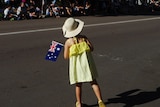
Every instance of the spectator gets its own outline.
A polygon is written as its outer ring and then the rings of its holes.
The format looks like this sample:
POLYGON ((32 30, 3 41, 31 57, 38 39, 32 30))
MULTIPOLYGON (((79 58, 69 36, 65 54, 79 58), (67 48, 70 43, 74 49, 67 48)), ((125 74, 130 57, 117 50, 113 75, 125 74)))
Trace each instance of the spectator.
POLYGON ((62 2, 62 0, 56 0, 55 5, 56 6, 58 7, 60 11, 59 10, 59 14, 60 16, 64 15, 64 8, 62 2))
POLYGON ((51 6, 47 5, 46 8, 46 14, 45 12, 46 17, 52 17, 53 16, 53 12, 51 6))
POLYGON ((30 19, 34 19, 38 18, 38 15, 36 14, 36 10, 35 6, 31 5, 29 8, 29 15, 30 19))
POLYGON ((56 18, 60 17, 60 13, 59 15, 60 9, 53 4, 51 4, 51 7, 54 14, 56 18))
POLYGON ((38 6, 37 8, 34 0, 30 0, 29 4, 28 2, 29 10, 29 15, 31 19, 33 19, 42 18, 41 14, 41 10, 38 6))
POLYGON ((63 10, 63 6, 62 5, 61 0, 54 0, 53 2, 52 0, 51 8, 56 18, 59 18, 62 14, 63 10))
POLYGON ((83 15, 84 13, 84 7, 82 5, 81 6, 77 0, 74 0, 76 1, 72 3, 72 8, 74 16, 75 15, 83 15))
POLYGON ((90 15, 91 13, 91 5, 90 1, 86 1, 84 5, 84 15, 90 15))
POLYGON ((17 19, 17 15, 15 14, 14 13, 10 5, 9 6, 8 5, 4 11, 4 19, 7 20, 13 20, 17 19))
POLYGON ((154 11, 160 9, 160 5, 159 1, 151 0, 150 2, 152 10, 153 13, 154 11))
POLYGON ((27 10, 27 9, 24 2, 21 2, 20 6, 17 8, 17 12, 18 20, 25 19, 28 17, 27 10))
POLYGON ((64 2, 63 0, 64 11, 65 9, 65 15, 68 16, 72 16, 72 12, 71 3, 69 0, 65 0, 64 2))

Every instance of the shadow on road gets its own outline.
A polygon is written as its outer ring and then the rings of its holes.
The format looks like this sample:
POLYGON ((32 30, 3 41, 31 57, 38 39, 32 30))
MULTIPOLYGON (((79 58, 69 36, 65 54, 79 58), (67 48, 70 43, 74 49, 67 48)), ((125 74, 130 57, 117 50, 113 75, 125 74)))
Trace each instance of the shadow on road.
MULTIPOLYGON (((115 95, 119 97, 115 98, 112 98, 108 99, 108 101, 104 103, 108 105, 109 104, 122 103, 126 105, 122 107, 132 107, 136 105, 144 104, 158 99, 160 98, 160 87, 159 87, 155 90, 157 91, 143 91, 140 89, 136 89, 121 93, 122 94, 115 95)), ((95 107, 99 105, 95 104, 93 105, 84 105, 84 107, 95 107)))

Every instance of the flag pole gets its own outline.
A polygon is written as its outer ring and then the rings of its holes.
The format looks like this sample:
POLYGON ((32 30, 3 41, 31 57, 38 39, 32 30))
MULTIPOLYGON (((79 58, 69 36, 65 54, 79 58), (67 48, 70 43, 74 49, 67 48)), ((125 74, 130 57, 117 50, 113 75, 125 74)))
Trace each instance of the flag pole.
POLYGON ((63 46, 65 45, 61 43, 53 40, 54 42, 58 43, 63 46))

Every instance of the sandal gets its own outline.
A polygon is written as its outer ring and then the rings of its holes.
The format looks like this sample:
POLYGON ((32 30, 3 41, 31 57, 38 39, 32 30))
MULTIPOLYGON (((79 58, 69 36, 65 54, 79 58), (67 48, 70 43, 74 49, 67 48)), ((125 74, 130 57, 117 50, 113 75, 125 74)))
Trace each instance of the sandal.
POLYGON ((106 107, 102 100, 100 100, 99 102, 98 100, 99 107, 106 107))
POLYGON ((76 107, 79 107, 80 103, 78 102, 76 102, 76 107))

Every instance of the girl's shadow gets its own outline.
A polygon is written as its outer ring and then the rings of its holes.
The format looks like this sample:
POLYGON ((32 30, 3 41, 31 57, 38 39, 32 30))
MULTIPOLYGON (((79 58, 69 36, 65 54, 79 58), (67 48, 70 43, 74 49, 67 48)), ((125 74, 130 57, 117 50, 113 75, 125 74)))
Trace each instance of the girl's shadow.
POLYGON ((146 91, 142 91, 139 89, 132 90, 122 93, 116 96, 120 96, 116 98, 114 98, 108 99, 108 103, 107 101, 106 104, 117 103, 123 103, 126 105, 123 107, 133 107, 133 106, 142 104, 150 102, 160 98, 160 87, 159 87, 155 90, 157 91, 148 91, 150 92, 146 91), (138 92, 137 94, 133 94, 136 92, 138 92))
MULTIPOLYGON (((109 101, 105 102, 105 104, 120 103, 124 103, 126 105, 122 107, 132 107, 136 105, 144 104, 158 99, 160 98, 160 87, 159 87, 155 90, 157 91, 143 91, 139 89, 136 89, 125 92, 117 95, 119 97, 115 98, 111 98, 107 100, 109 101)), ((98 104, 91 105, 87 105, 85 103, 83 107, 98 107, 98 104)))

